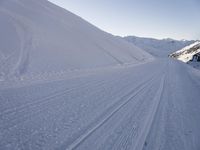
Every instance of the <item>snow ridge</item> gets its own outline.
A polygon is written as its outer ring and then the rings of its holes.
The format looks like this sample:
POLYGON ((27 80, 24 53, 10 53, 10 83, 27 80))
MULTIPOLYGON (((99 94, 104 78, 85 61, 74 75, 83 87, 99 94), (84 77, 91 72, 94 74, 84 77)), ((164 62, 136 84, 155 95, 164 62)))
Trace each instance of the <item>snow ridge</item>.
POLYGON ((193 43, 194 41, 181 40, 181 41, 176 40, 172 39, 169 38, 160 40, 151 38, 147 38, 132 36, 128 36, 123 38, 130 43, 132 43, 137 46, 156 57, 162 58, 164 57, 168 57, 168 55, 184 47, 193 43))

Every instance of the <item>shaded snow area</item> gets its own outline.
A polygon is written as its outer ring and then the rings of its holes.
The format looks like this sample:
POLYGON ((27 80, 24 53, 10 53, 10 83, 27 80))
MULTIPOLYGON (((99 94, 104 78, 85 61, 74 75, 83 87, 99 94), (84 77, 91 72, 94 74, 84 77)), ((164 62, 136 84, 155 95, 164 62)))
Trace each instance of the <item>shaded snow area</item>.
POLYGON ((181 40, 181 41, 170 39, 165 39, 159 40, 151 38, 145 38, 132 36, 128 36, 123 38, 130 43, 132 43, 137 46, 149 53, 156 57, 162 58, 165 57, 165 58, 169 56, 168 55, 174 52, 183 48, 184 47, 189 45, 193 43, 194 41, 181 40))
POLYGON ((188 64, 197 69, 200 70, 200 62, 195 61, 191 61, 189 62, 188 63, 188 64))
POLYGON ((73 70, 77 70, 106 67, 108 66, 119 65, 142 62, 152 58, 149 54, 125 41, 101 30, 90 24, 79 17, 63 9, 56 6, 45 0, 0 0, 0 20, 1 24, 0 29, 0 78, 2 80, 24 76, 29 78, 33 78, 38 75, 43 76, 50 76, 51 74, 60 73, 73 70))
POLYGON ((152 150, 156 149, 167 150, 199 150, 200 146, 199 140, 200 138, 200 103, 199 99, 200 95, 200 72, 194 72, 192 68, 180 62, 166 59, 162 59, 139 65, 99 71, 90 75, 86 75, 64 80, 33 84, 15 87, 5 87, 1 86, 0 95, 0 149, 5 150, 34 150, 38 149, 53 150, 119 150, 152 150))

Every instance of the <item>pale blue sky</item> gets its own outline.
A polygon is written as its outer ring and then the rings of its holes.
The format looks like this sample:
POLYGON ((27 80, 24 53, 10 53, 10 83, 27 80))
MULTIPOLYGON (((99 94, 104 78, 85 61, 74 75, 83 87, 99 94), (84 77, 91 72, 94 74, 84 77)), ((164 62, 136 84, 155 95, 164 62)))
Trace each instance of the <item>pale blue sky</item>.
POLYGON ((200 39, 200 0, 49 0, 61 6, 83 18, 103 30, 116 35, 124 36, 129 35, 133 35, 145 37, 162 38, 187 39, 200 39))

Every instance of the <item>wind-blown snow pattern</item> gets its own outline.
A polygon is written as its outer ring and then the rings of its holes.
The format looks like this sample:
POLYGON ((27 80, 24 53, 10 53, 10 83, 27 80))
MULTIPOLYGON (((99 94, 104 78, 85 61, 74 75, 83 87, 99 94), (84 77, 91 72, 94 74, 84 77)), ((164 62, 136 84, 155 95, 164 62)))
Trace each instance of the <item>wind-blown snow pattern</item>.
POLYGON ((1 67, 0 90, 0 150, 200 150, 200 145, 200 99, 200 72, 181 62, 168 58, 158 59, 118 38, 104 32, 84 21, 80 18, 44 0, 0 0, 1 33, 5 33, 5 35, 0 34, 1 49, 0 53, 1 67), (10 80, 14 75, 16 80, 10 80))
POLYGON ((51 71, 58 72, 79 69, 102 67, 128 63, 136 63, 150 58, 149 54, 134 46, 97 28, 75 15, 63 9, 56 6, 45 0, 1 0, 0 5, 0 19, 1 23, 0 32, 0 56, 1 60, 0 69, 0 74, 6 78, 12 76, 18 77, 25 74, 30 75, 45 74, 53 72, 51 71))
POLYGON ((133 36, 128 36, 123 38, 130 43, 132 43, 137 46, 151 54, 156 57, 162 58, 165 57, 165 58, 169 56, 168 55, 174 52, 183 48, 184 47, 189 45, 193 43, 194 41, 181 40, 181 41, 170 39, 165 39, 159 40, 151 38, 145 38, 133 36))

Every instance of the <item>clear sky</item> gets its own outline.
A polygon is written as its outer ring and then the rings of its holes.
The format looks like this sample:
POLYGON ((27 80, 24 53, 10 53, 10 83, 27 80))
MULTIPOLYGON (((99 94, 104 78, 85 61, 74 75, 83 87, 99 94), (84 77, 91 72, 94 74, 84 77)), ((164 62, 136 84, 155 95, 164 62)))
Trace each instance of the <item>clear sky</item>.
POLYGON ((130 35, 134 35, 144 37, 150 37, 162 39, 163 38, 186 39, 200 39, 200 0, 49 0, 63 7, 81 17, 103 30, 113 34, 123 36, 130 35))

